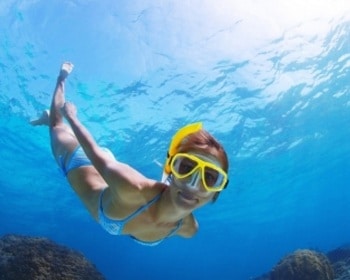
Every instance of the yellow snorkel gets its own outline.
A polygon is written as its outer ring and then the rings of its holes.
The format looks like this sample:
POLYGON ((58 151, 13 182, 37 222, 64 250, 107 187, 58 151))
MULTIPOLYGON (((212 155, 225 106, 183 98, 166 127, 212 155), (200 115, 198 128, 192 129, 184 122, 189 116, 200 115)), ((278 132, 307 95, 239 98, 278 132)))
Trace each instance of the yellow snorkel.
POLYGON ((202 129, 202 122, 196 122, 198 123, 193 123, 185 126, 179 129, 173 137, 170 144, 167 155, 167 158, 164 165, 163 173, 162 178, 162 182, 165 182, 167 178, 171 172, 170 168, 170 164, 173 156, 177 153, 177 149, 182 140, 187 136, 198 131, 202 129))

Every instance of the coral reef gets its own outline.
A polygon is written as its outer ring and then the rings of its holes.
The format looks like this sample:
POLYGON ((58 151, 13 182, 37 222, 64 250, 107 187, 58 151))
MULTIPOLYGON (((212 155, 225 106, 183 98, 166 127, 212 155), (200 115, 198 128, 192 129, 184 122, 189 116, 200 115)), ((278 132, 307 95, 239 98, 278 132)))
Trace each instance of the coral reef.
POLYGON ((331 251, 327 254, 328 257, 332 263, 333 268, 336 277, 335 280, 346 280, 350 279, 350 247, 348 246, 343 246, 331 251))
POLYGON ((316 279, 321 280, 334 280, 334 275, 332 267, 329 261, 326 256, 318 252, 310 250, 298 250, 282 259, 272 270, 270 274, 270 280, 312 280, 316 279))
POLYGON ((14 235, 5 235, 0 240, 0 280, 18 280, 22 279, 35 280, 47 279, 58 280, 74 280, 83 279, 100 280, 105 279, 101 273, 97 271, 96 267, 86 259, 83 255, 68 248, 58 245, 46 238, 30 237, 14 235))
POLYGON ((319 252, 305 249, 306 250, 298 250, 282 259, 279 262, 270 272, 253 279, 255 280, 286 280, 290 279, 297 280, 320 280, 324 279, 341 280, 350 280, 350 246, 343 246, 329 252, 325 255, 319 252))

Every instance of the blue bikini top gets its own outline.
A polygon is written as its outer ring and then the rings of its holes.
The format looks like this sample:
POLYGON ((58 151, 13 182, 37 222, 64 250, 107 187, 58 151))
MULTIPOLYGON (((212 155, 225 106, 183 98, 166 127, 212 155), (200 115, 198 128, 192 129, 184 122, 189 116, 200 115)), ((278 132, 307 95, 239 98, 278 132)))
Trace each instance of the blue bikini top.
MULTIPOLYGON (((162 193, 160 193, 147 203, 139 208, 134 212, 125 218, 123 219, 113 219, 108 217, 103 211, 102 200, 103 194, 106 188, 100 194, 98 217, 99 215, 99 222, 104 229, 108 232, 113 235, 122 235, 123 227, 124 229, 125 224, 140 214, 145 211, 156 202, 160 199, 162 193)), ((150 242, 146 242, 138 239, 133 236, 129 236, 132 238, 138 243, 147 246, 155 246, 162 242, 165 239, 169 237, 179 230, 183 223, 183 218, 177 224, 177 226, 169 232, 169 234, 164 238, 160 240, 150 242)))

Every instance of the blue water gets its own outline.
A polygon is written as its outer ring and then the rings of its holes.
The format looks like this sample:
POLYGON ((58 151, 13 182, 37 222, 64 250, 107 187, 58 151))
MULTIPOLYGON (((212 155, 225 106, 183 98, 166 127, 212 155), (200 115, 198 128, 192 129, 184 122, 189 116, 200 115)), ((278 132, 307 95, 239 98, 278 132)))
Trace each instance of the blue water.
POLYGON ((216 0, 170 1, 152 0, 142 1, 52 0, 22 1, 2 0, 0 6, 0 199, 1 235, 9 233, 44 236, 84 253, 108 279, 248 279, 266 272, 284 255, 299 248, 312 248, 326 252, 350 241, 350 144, 350 35, 350 1, 232 1, 216 0), (195 212, 201 228, 193 239, 172 238, 155 248, 142 247, 126 237, 114 237, 107 234, 92 220, 59 171, 51 155, 47 128, 28 126, 28 121, 48 106, 60 64, 66 60, 72 61, 76 66, 67 83, 67 98, 78 106, 80 117, 101 145, 108 146, 119 159, 132 165, 149 177, 160 178, 161 169, 156 162, 163 162, 169 139, 179 127, 190 122, 199 121, 222 142, 228 152, 230 163, 230 184, 215 203, 195 212))

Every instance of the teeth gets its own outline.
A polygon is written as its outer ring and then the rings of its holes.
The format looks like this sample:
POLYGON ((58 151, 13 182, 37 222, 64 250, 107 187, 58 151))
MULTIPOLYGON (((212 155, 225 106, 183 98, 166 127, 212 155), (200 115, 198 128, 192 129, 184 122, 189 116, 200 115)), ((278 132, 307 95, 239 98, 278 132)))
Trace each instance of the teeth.
POLYGON ((181 193, 179 194, 186 199, 190 200, 194 200, 194 198, 191 194, 181 193))

